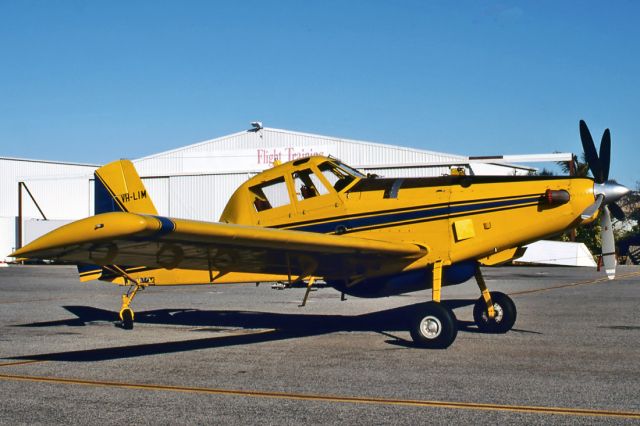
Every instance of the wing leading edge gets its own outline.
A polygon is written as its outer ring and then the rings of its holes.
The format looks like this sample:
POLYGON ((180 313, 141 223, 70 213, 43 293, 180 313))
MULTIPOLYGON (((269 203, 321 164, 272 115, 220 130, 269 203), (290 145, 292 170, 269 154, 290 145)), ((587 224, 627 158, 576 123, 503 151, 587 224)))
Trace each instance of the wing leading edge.
POLYGON ((203 222, 124 212, 111 212, 97 215, 68 224, 45 235, 13 253, 13 257, 38 258, 101 265, 139 265, 151 268, 209 270, 224 272, 241 272, 275 274, 312 275, 335 278, 344 278, 356 275, 381 273, 383 269, 400 269, 426 254, 425 250, 418 245, 365 239, 361 238, 231 224, 203 222))

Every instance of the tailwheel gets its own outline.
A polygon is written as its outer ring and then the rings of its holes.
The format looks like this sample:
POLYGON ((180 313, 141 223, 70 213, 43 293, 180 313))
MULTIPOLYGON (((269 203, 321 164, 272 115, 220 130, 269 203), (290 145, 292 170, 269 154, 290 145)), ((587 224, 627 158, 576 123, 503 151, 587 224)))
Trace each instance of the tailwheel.
POLYGON ((122 326, 124 330, 129 330, 133 329, 134 318, 134 314, 132 309, 128 308, 125 308, 120 311, 120 318, 122 322, 122 326))
POLYGON ((139 284, 133 284, 129 289, 127 293, 122 295, 122 303, 119 315, 120 320, 122 321, 122 325, 123 329, 128 330, 133 329, 134 313, 130 306, 131 303, 139 290, 146 288, 139 284))
POLYGON ((484 332, 489 333, 505 333, 511 329, 515 323, 517 314, 515 305, 511 298, 505 294, 500 292, 491 292, 490 295, 493 305, 494 315, 491 319, 488 313, 487 304, 482 296, 474 304, 473 315, 474 319, 479 329, 484 332))
POLYGON ((444 349, 451 345, 457 336, 457 329, 456 318, 452 310, 437 302, 432 301, 425 304, 419 313, 414 318, 411 323, 410 332, 412 338, 415 344, 420 347, 436 349, 444 349))

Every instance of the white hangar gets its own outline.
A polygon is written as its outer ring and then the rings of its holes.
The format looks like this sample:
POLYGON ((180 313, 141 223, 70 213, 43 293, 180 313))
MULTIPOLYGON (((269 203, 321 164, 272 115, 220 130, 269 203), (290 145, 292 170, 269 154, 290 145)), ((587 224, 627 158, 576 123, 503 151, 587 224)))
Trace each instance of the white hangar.
MULTIPOLYGON (((365 172, 389 177, 404 176, 439 176, 451 173, 452 167, 463 167, 467 173, 490 175, 527 174, 533 169, 527 167, 492 163, 490 159, 475 159, 464 156, 368 142, 262 127, 261 123, 253 123, 252 129, 144 157, 133 161, 159 213, 166 216, 211 221, 217 221, 234 189, 248 178, 272 165, 275 160, 283 162, 310 155, 329 155, 365 172)), ((69 221, 93 215, 93 172, 99 165, 30 160, 0 157, 0 195, 3 201, 0 205, 0 262, 12 251, 48 231, 69 221)))

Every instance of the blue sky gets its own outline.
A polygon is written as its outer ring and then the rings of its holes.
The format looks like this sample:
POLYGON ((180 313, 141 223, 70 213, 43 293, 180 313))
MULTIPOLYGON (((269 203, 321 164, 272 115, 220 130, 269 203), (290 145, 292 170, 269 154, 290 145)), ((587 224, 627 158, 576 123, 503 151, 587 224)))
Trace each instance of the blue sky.
POLYGON ((577 120, 586 119, 597 142, 605 127, 611 128, 613 142, 611 176, 632 187, 640 178, 637 165, 640 149, 640 2, 636 1, 332 1, 56 1, 0 0, 0 156, 76 161, 102 164, 117 158, 135 158, 247 129, 250 121, 261 120, 267 126, 470 155, 546 153, 557 151, 581 151, 577 120))

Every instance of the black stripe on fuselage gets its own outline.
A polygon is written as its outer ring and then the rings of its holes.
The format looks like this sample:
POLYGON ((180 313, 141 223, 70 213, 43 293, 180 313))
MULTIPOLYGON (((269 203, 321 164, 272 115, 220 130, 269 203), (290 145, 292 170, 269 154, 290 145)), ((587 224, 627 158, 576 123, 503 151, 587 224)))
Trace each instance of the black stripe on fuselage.
MULTIPOLYGON (((410 189, 436 187, 447 187, 458 186, 463 188, 467 188, 474 185, 504 183, 513 183, 570 180, 576 178, 569 176, 526 176, 440 176, 438 177, 425 177, 405 178, 399 189, 410 189)), ((346 190, 346 193, 352 193, 388 190, 398 178, 369 178, 367 179, 362 179, 346 190)))
POLYGON ((368 212, 341 216, 272 226, 278 228, 311 232, 328 233, 335 232, 336 228, 341 227, 350 231, 370 229, 394 226, 401 223, 415 223, 439 219, 445 217, 456 217, 464 215, 475 214, 485 211, 492 211, 524 207, 538 203, 540 199, 540 194, 527 194, 515 196, 499 197, 476 200, 468 200, 450 203, 441 203, 392 209, 375 212, 368 212))
POLYGON ((459 214, 442 215, 435 217, 423 218, 407 221, 383 223, 379 225, 376 225, 354 229, 347 229, 347 231, 361 231, 391 227, 396 226, 413 224, 418 223, 422 223, 449 218, 449 219, 470 216, 486 213, 510 210, 521 208, 534 206, 538 204, 537 200, 534 202, 526 203, 521 205, 498 208, 485 209, 469 212, 457 213, 459 214))
POLYGON ((271 228, 296 229, 302 226, 310 224, 318 224, 324 222, 332 222, 368 216, 376 216, 385 214, 400 213, 407 211, 414 211, 437 208, 447 206, 454 206, 464 204, 472 204, 482 202, 505 200, 520 198, 540 197, 541 195, 537 193, 535 194, 528 194, 513 196, 495 197, 482 199, 453 202, 447 202, 414 206, 404 207, 399 208, 365 212, 339 216, 334 216, 326 218, 315 219, 293 223, 287 223, 271 226, 271 228))

